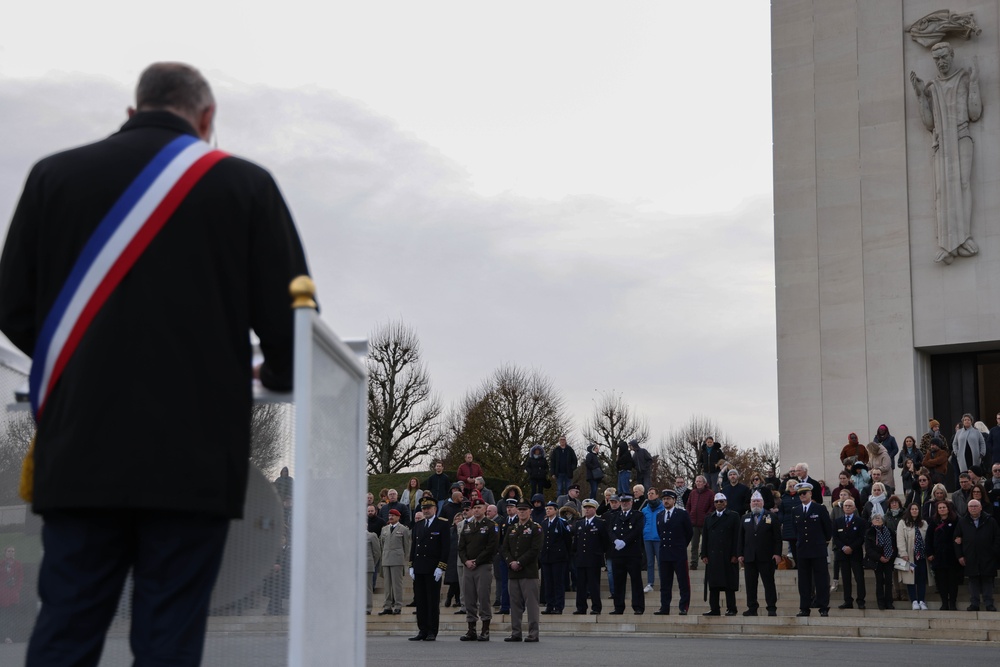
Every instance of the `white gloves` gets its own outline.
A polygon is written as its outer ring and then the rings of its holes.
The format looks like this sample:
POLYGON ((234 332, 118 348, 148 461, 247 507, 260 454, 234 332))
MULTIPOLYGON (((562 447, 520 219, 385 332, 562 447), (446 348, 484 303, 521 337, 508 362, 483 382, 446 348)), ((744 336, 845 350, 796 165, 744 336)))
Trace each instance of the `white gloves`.
POLYGON ((614 540, 615 549, 618 550, 622 550, 625 546, 625 542, 619 539, 614 540))
POLYGON ((436 582, 440 581, 443 576, 444 572, 441 568, 435 568, 434 575, 434 579, 436 582))
POLYGON ((413 580, 415 579, 414 570, 411 566, 408 571, 409 577, 413 580))

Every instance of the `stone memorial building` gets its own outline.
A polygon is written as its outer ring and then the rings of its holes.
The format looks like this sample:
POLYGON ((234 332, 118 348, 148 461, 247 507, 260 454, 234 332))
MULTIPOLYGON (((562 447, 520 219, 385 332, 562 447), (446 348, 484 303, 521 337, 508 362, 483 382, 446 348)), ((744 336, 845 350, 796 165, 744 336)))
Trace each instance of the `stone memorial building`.
POLYGON ((886 424, 901 446, 906 434, 919 440, 933 416, 949 440, 963 412, 994 427, 1000 407, 1000 1, 951 0, 947 4, 924 0, 772 0, 771 17, 775 239, 779 424, 782 460, 787 464, 802 460, 812 463, 812 476, 836 483, 840 451, 851 431, 868 443, 879 424, 886 424))

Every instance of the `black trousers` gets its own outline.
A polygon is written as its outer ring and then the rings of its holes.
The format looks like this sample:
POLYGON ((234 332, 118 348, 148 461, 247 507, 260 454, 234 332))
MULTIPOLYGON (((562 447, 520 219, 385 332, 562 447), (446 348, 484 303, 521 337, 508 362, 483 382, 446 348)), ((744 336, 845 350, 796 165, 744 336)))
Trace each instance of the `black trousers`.
POLYGON ((551 563, 541 563, 541 567, 543 588, 543 595, 547 610, 562 611, 565 605, 565 586, 564 581, 566 576, 567 562, 553 562, 551 563))
POLYGON ((416 606, 417 625, 419 632, 434 636, 438 634, 440 611, 440 596, 441 582, 434 580, 433 574, 414 574, 413 589, 416 606))
POLYGON ((602 602, 600 593, 601 577, 601 566, 581 566, 577 565, 578 579, 578 583, 576 599, 576 609, 580 611, 587 611, 587 598, 589 597, 591 601, 591 609, 598 612, 602 611, 602 602))
POLYGON ((769 611, 776 610, 777 596, 774 575, 776 566, 774 560, 770 558, 762 561, 744 561, 744 569, 747 603, 748 609, 755 610, 759 608, 758 593, 758 579, 763 583, 766 607, 769 611))
POLYGON ((957 593, 959 581, 959 571, 957 568, 945 567, 940 567, 934 570, 935 578, 939 594, 943 603, 947 604, 949 608, 954 609, 957 602, 957 593))
POLYGON ((709 600, 710 610, 714 612, 720 612, 720 592, 725 592, 727 611, 735 612, 737 609, 736 603, 735 590, 731 589, 723 589, 715 587, 710 587, 709 600))
POLYGON ((841 577, 843 584, 844 602, 850 604, 854 603, 852 577, 857 584, 857 594, 856 599, 859 604, 864 604, 866 597, 866 587, 863 563, 859 552, 858 557, 854 557, 840 560, 841 566, 841 577))
POLYGON ((44 554, 40 568, 38 586, 42 603, 28 647, 26 665, 32 667, 72 665, 78 667, 97 665, 102 651, 106 632, 115 613, 126 577, 131 568, 134 582, 130 642, 136 665, 171 665, 196 667, 201 664, 208 610, 212 589, 218 574, 229 525, 228 519, 190 513, 110 510, 46 513, 42 534, 44 554))
POLYGON ((877 603, 880 609, 886 608, 893 603, 892 582, 894 573, 892 561, 885 563, 879 562, 874 569, 876 589, 876 597, 877 603))
POLYGON ((672 598, 673 579, 676 573, 680 597, 678 609, 687 610, 690 604, 690 575, 686 557, 677 561, 660 561, 660 608, 665 611, 670 609, 672 598))
POLYGON ((613 578, 614 582, 614 605, 616 611, 625 611, 625 597, 626 575, 631 581, 632 603, 633 611, 644 612, 645 606, 643 589, 641 559, 638 555, 627 559, 615 559, 611 560, 613 578))
POLYGON ((811 609, 814 591, 816 606, 821 610, 829 610, 830 583, 829 572, 827 568, 827 560, 825 556, 812 558, 799 558, 797 562, 798 578, 798 588, 800 600, 800 611, 807 612, 811 609))

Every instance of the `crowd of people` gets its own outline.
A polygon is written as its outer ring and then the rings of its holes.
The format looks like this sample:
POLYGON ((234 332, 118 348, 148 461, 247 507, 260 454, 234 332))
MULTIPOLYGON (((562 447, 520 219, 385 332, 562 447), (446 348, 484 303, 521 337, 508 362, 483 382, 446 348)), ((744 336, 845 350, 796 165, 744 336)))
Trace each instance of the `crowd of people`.
POLYGON ((901 448, 884 424, 867 444, 852 432, 840 455, 844 468, 834 489, 810 476, 807 462, 796 463, 782 476, 754 471, 745 476, 726 461, 721 448, 710 436, 700 446, 702 471, 690 486, 683 476, 674 477, 672 488, 649 487, 649 453, 635 441, 618 447, 619 485, 598 492, 604 473, 594 448, 584 458, 589 495, 571 481, 579 459, 562 437, 547 457, 543 446, 533 446, 523 466, 531 485, 528 494, 510 484, 494 498, 470 452, 453 483, 439 462, 424 483, 412 477, 402 495, 390 488, 368 498, 368 522, 374 563, 381 558, 387 587, 381 615, 402 613, 402 578, 408 561, 419 632, 411 640, 432 641, 438 634, 442 585, 447 587, 445 607, 455 606, 469 624, 462 641, 488 641, 493 610, 511 615, 511 634, 504 641, 538 641, 540 615, 564 613, 567 590, 577 593, 573 614, 602 614, 601 582, 606 575, 613 615, 646 613, 646 595, 653 592, 659 574, 659 603, 654 615, 687 614, 691 603, 690 571, 704 567, 709 616, 736 616, 741 574, 745 585, 746 616, 777 615, 776 570, 797 569, 799 616, 829 615, 834 593, 844 597, 838 609, 867 608, 866 570, 874 571, 876 607, 889 611, 906 595, 913 610, 926 610, 928 585, 933 577, 943 610, 957 610, 957 587, 966 580, 969 594, 968 611, 994 611, 993 582, 1000 556, 1000 527, 992 516, 1000 510, 1000 456, 993 456, 992 443, 1000 444, 1000 415, 993 433, 983 433, 966 414, 950 447, 945 443, 938 423, 931 419, 929 438, 906 437, 901 448), (957 476, 957 488, 949 493, 944 480, 950 470, 957 476), (544 491, 556 482, 556 500, 545 502, 544 491), (944 471, 934 465, 947 447, 944 471), (895 487, 897 465, 903 488, 895 487), (763 587, 763 609, 757 593, 763 587))

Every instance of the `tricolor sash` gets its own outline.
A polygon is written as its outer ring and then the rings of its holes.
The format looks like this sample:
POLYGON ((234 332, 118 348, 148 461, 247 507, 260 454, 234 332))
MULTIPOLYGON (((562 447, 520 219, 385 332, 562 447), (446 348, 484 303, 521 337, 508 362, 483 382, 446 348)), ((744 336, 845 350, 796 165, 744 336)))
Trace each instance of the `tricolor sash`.
POLYGON ((217 162, 228 155, 189 135, 183 135, 167 144, 131 183, 97 227, 80 254, 45 321, 35 347, 30 377, 30 403, 37 422, 41 417, 48 397, 88 327, 102 306, 200 178, 217 162))

